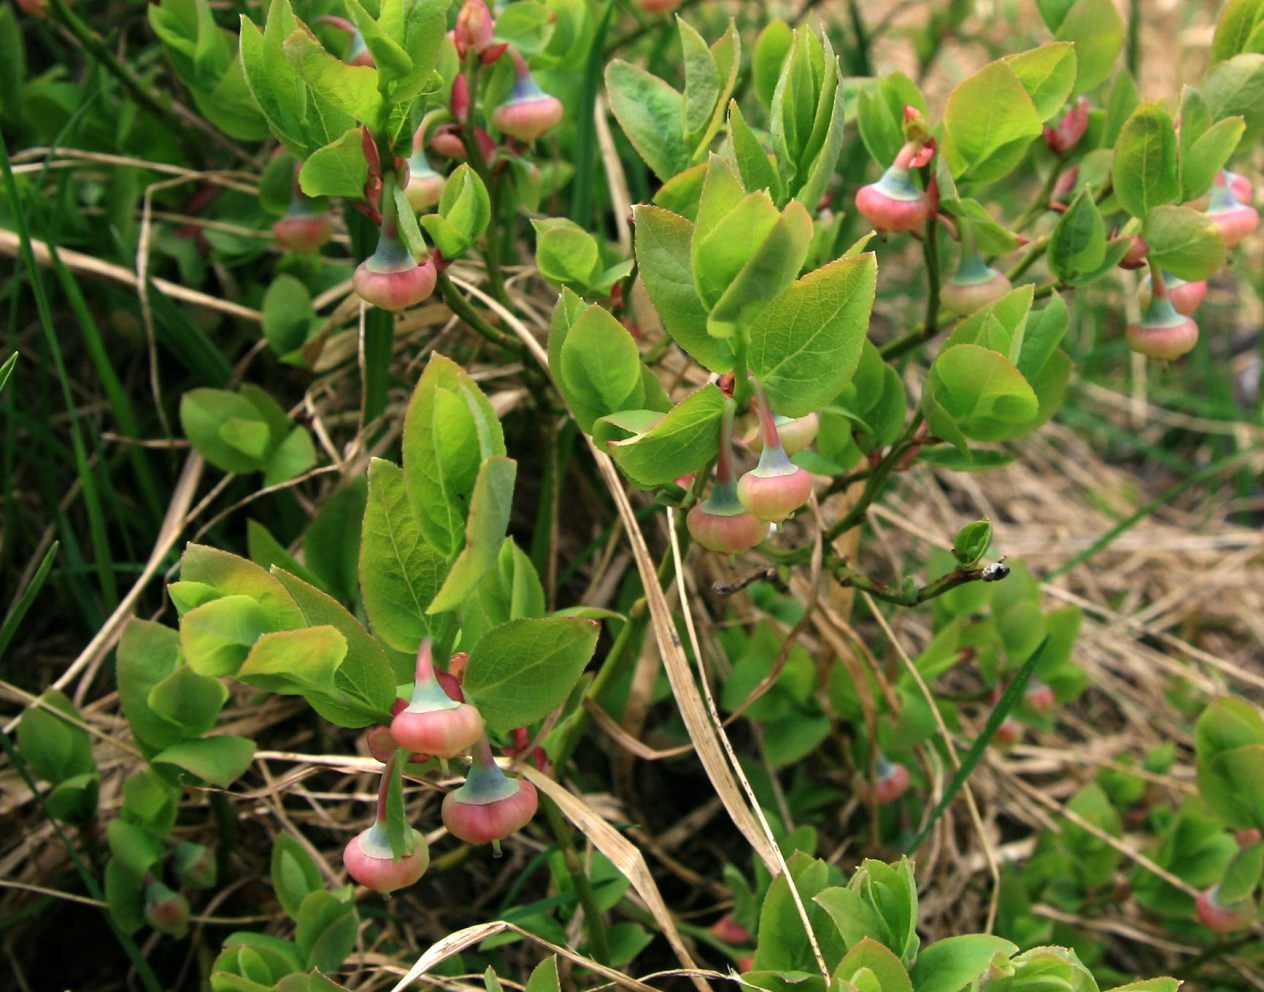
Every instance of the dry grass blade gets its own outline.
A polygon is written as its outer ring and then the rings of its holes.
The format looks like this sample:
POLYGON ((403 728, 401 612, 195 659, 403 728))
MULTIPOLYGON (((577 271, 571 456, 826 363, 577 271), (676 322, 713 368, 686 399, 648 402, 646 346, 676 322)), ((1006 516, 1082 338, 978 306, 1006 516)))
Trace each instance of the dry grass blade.
MULTIPOLYGON (((877 620, 889 642, 895 649, 906 669, 914 680, 932 714, 950 760, 956 771, 962 767, 951 734, 933 694, 923 677, 869 594, 864 592, 863 597, 870 612, 877 620)), ((982 819, 972 790, 967 779, 962 785, 961 790, 983 851, 993 883, 986 923, 984 929, 989 934, 994 927, 999 904, 1001 880, 996 854, 982 819)))
POLYGON ((608 979, 617 986, 642 992, 656 992, 653 987, 559 945, 550 942, 511 923, 503 921, 491 921, 454 932, 428 948, 392 988, 391 992, 402 992, 430 970, 449 958, 496 935, 510 931, 608 979))
MULTIPOLYGON (((99 663, 115 644, 139 597, 150 581, 158 572, 188 522, 187 514, 205 466, 202 456, 195 452, 190 452, 176 485, 156 543, 139 577, 94 637, 73 662, 53 683, 51 688, 63 689, 81 672, 99 663)), ((4 726, 5 733, 12 733, 18 722, 16 717, 4 726)))
MULTIPOLYGON (((708 775, 734 823, 770 871, 776 874, 785 866, 779 851, 758 823, 748 807, 717 740, 716 727, 708 717, 672 622, 670 609, 657 578, 657 570, 619 475, 610 458, 589 439, 589 446, 600 473, 610 492, 627 533, 638 570, 641 576, 655 637, 683 720, 708 775)), ((531 331, 506 308, 473 285, 454 279, 454 283, 492 309, 523 342, 543 368, 548 369, 548 355, 531 331)))
MULTIPOLYGON (((261 323, 263 317, 259 311, 188 288, 161 278, 151 278, 149 284, 168 297, 257 324, 261 323)), ((133 270, 67 248, 58 248, 58 258, 72 271, 104 278, 134 288, 138 286, 138 278, 133 270)), ((15 258, 20 250, 20 241, 15 233, 0 229, 0 253, 15 258)), ((52 266, 52 253, 47 243, 31 238, 30 245, 34 257, 41 265, 52 266)))
MULTIPOLYGON (((678 959, 687 970, 697 969, 678 931, 674 920, 640 851, 612 827, 598 813, 556 781, 528 765, 520 767, 521 774, 552 799, 562 812, 629 881, 653 916, 678 959)), ((704 979, 694 976, 694 984, 702 992, 709 990, 709 986, 704 979)))

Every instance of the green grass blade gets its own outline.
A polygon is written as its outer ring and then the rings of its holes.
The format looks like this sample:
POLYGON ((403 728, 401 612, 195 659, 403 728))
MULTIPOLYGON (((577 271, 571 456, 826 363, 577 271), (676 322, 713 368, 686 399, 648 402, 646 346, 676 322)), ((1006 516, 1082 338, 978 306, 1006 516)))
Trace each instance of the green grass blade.
POLYGON ((91 468, 75 405, 73 393, 53 320, 52 310, 33 253, 21 195, 13 173, 6 143, 0 141, 0 169, 3 173, 6 192, 13 206, 13 220, 19 240, 19 255, 28 273, 46 343, 58 377, 68 420, 76 471, 82 485, 84 504, 87 512, 100 593, 107 611, 112 611, 119 599, 103 509, 94 473, 91 468))
POLYGON ((1047 636, 1024 663, 1010 682, 989 716, 981 733, 970 746, 959 767, 925 825, 907 851, 912 852, 918 848, 955 797, 981 759, 984 752, 1011 711, 1020 701, 1030 678, 1041 660, 1048 642, 1047 636))
POLYGON ((3 657, 18 627, 40 591, 48 575, 60 545, 55 541, 45 555, 27 587, 12 605, 0 629, 0 657, 3 657))

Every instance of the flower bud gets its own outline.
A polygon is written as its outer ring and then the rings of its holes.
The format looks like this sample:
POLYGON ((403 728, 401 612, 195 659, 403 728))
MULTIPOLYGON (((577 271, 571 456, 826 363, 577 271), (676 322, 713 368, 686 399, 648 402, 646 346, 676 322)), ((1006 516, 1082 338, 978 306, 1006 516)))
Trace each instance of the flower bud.
POLYGON ((1011 717, 1007 717, 997 730, 993 738, 993 743, 1003 751, 1007 751, 1015 745, 1022 735, 1022 726, 1011 717))
POLYGON ((441 198, 445 182, 445 178, 433 169, 421 149, 417 148, 408 160, 408 181, 405 187, 405 195, 414 212, 421 213, 437 205, 441 198))
POLYGON ((1161 360, 1171 360, 1186 354, 1196 346, 1199 332, 1197 325, 1192 319, 1177 312, 1168 296, 1155 294, 1146 309, 1139 323, 1130 324, 1126 331, 1126 341, 1133 351, 1151 358, 1161 360))
POLYGON ((401 265, 397 268, 386 267, 380 262, 375 266, 371 258, 360 263, 352 277, 353 289, 365 302, 389 311, 398 313, 420 302, 430 296, 434 289, 437 279, 437 271, 432 260, 428 259, 420 263, 413 259, 412 265, 401 265))
POLYGON ((1043 133, 1047 146, 1056 154, 1062 154, 1076 147, 1086 130, 1089 120, 1089 104, 1087 98, 1080 96, 1072 109, 1065 114, 1056 127, 1045 126, 1043 133))
MULTIPOLYGON (((780 441, 787 455, 792 456, 810 445, 815 439, 819 431, 820 419, 818 413, 814 412, 799 418, 791 418, 774 415, 774 420, 780 441)), ((762 434, 756 417, 755 427, 739 440, 753 452, 761 453, 764 447, 762 434)))
POLYGON ((452 124, 446 124, 439 127, 430 140, 430 148, 438 154, 451 159, 467 159, 468 153, 458 127, 452 124))
POLYGON ((1219 897, 1220 885, 1215 885, 1201 892, 1196 899, 1195 908, 1197 917, 1204 926, 1216 933, 1223 934, 1232 933, 1249 927, 1257 918, 1257 911, 1254 901, 1249 898, 1233 904, 1223 904, 1219 897))
POLYGON ((1024 700, 1030 709, 1041 714, 1050 712, 1056 705, 1056 695, 1051 687, 1038 679, 1033 678, 1027 685, 1024 695, 1024 700))
POLYGON ((1131 270, 1140 269, 1144 265, 1150 248, 1140 235, 1133 235, 1130 240, 1129 248, 1118 264, 1122 268, 1131 270))
POLYGON ((721 941, 733 945, 740 945, 752 943, 752 937, 748 930, 735 921, 732 913, 726 913, 714 924, 709 929, 711 934, 721 941))
POLYGON ((459 56, 463 59, 470 52, 480 55, 493 44, 494 28, 491 12, 483 0, 465 0, 457 16, 453 39, 459 56))
POLYGON ((1259 828, 1245 828, 1235 831, 1235 839, 1240 849, 1245 849, 1254 846, 1259 843, 1264 836, 1259 828))
POLYGON ((561 101, 540 89, 529 74, 516 82, 510 97, 493 111, 491 121, 494 127, 503 133, 524 142, 534 141, 555 126, 561 121, 564 111, 561 101))
POLYGON ((143 914, 146 922, 156 930, 179 938, 185 936, 188 930, 189 906, 187 899, 182 893, 174 891, 160 881, 150 876, 146 886, 143 914))
POLYGON ((876 762, 876 776, 873 785, 873 799, 879 805, 886 805, 897 800, 907 792, 910 782, 910 774, 905 764, 889 761, 884 755, 879 755, 876 762))
POLYGON ((691 508, 686 518, 687 527, 694 540, 704 548, 719 553, 741 553, 762 542, 768 535, 768 524, 746 511, 738 501, 734 490, 732 498, 736 509, 717 509, 710 499, 691 508))
POLYGON ((683 0, 637 0, 639 6, 645 13, 653 16, 658 15, 666 14, 676 9, 683 0))
POLYGON ((987 264, 974 252, 963 256, 953 277, 941 287, 940 300, 945 309, 951 313, 962 316, 974 312, 999 299, 1013 288, 1007 276, 987 264))
POLYGON ((176 875, 182 885, 195 889, 209 889, 214 887, 217 879, 217 864, 213 852, 206 846, 188 841, 182 841, 176 847, 173 853, 173 863, 176 875))
POLYGON ((1253 207, 1240 202, 1234 191, 1234 179, 1242 179, 1222 169, 1217 175, 1213 185, 1210 205, 1206 214, 1217 224, 1226 248, 1234 248, 1254 232, 1260 225, 1259 213, 1253 207))
POLYGON ((411 702, 392 719, 390 734, 396 744, 411 752, 418 752, 445 758, 464 753, 479 740, 484 728, 483 720, 477 709, 470 704, 453 700, 444 690, 434 673, 430 640, 426 637, 419 648, 415 684, 411 702))
POLYGON ((318 251, 332 236, 332 222, 326 213, 303 216, 286 215, 273 223, 273 232, 276 243, 286 250, 301 253, 312 253, 318 251))
MULTIPOLYGON (((1164 272, 1163 279, 1166 294, 1176 312, 1186 316, 1193 316, 1205 298, 1208 287, 1207 280, 1189 282, 1164 272)), ((1148 309, 1152 301, 1152 281, 1148 275, 1141 283, 1138 293, 1138 300, 1143 310, 1148 309)))
POLYGON ((410 828, 411 850, 397 861, 393 855, 385 826, 381 821, 376 821, 373 825, 351 839, 344 848, 343 861, 349 875, 357 882, 374 891, 384 894, 412 885, 424 874, 429 865, 430 858, 428 846, 423 835, 415 829, 410 828))
POLYGON ((811 475, 791 462, 774 434, 770 444, 767 438, 757 466, 742 476, 737 485, 737 497, 741 505, 751 514, 763 521, 780 522, 807 502, 812 490, 811 475))
POLYGON ((1227 186, 1232 194, 1239 202, 1251 205, 1253 198, 1253 189, 1250 181, 1246 176, 1232 172, 1226 169, 1224 175, 1227 186))
POLYGON ((497 843, 502 839, 516 832, 529 822, 538 808, 538 796, 534 785, 527 781, 508 778, 496 763, 485 736, 473 748, 471 768, 465 784, 445 795, 441 812, 444 825, 453 836, 472 844, 497 843))
POLYGON ((305 194, 299 184, 298 177, 301 165, 296 165, 294 170, 290 204, 286 214, 273 224, 273 235, 278 244, 287 250, 303 253, 315 252, 329 240, 332 234, 332 223, 328 209, 319 209, 313 200, 305 194))
POLYGON ((892 166, 877 183, 866 185, 856 193, 856 209, 879 232, 887 233, 918 230, 925 224, 930 212, 929 203, 924 192, 918 189, 912 182, 907 169, 898 169, 892 166))

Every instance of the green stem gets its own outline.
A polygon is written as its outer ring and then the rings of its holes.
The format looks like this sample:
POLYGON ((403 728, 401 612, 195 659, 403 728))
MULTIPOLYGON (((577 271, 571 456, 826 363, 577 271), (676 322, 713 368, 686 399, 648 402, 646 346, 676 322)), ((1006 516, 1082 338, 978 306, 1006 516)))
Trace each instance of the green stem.
POLYGON ((938 330, 941 282, 937 240, 939 223, 933 212, 927 222, 926 234, 922 242, 923 254, 927 272, 927 282, 928 290, 924 321, 924 335, 928 338, 934 336, 938 330))
POLYGON ((437 278, 437 287, 443 300, 452 311, 477 333, 488 341, 521 357, 523 347, 514 339, 488 322, 465 298, 456 288, 445 273, 440 273, 437 278))
POLYGON ((1129 72, 1134 80, 1138 78, 1140 61, 1140 29, 1142 17, 1142 7, 1141 0, 1129 0, 1129 11, 1126 56, 1126 64, 1129 72))
POLYGON ((493 178, 477 138, 475 103, 477 95, 477 57, 472 55, 467 58, 465 72, 469 97, 469 107, 463 127, 465 143, 470 165, 479 176, 488 192, 492 223, 484 238, 482 250, 492 295, 502 304, 509 305, 500 260, 500 232, 498 228, 501 218, 499 189, 493 178))
POLYGON ((829 544, 844 533, 861 523, 869 507, 879 495, 887 479, 891 475, 903 454, 913 445, 913 437, 921 420, 920 416, 915 415, 910 420, 904 431, 867 478, 861 495, 850 511, 827 531, 824 543, 829 544))
POLYGON ((869 76, 873 75, 869 57, 870 35, 863 21, 857 0, 848 0, 848 12, 855 38, 854 57, 852 61, 855 76, 869 76))
POLYGON ((611 961, 609 942, 602 911, 598 905, 589 879, 574 846, 572 832, 553 800, 546 795, 540 795, 540 803, 562 854, 584 914, 584 928, 587 934, 593 958, 601 964, 609 965, 611 961))
POLYGON ((1041 189, 1036 198, 1022 215, 1015 221, 1012 230, 1017 233, 1022 231, 1036 219, 1046 212, 1054 189, 1062 172, 1062 159, 1060 155, 1055 161, 1041 189))
POLYGON ((877 599, 902 606, 915 606, 935 598, 961 585, 977 581, 995 581, 983 567, 957 568, 926 585, 918 588, 909 593, 875 582, 849 568, 846 564, 841 563, 832 567, 831 572, 842 587, 851 587, 867 593, 877 599))

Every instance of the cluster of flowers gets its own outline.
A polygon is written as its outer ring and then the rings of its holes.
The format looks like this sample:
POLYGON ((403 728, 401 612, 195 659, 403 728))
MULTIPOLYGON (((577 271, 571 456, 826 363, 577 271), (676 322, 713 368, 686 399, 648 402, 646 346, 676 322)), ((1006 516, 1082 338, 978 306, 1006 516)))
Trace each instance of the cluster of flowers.
MULTIPOLYGON (((471 111, 470 76, 461 72, 452 83, 448 107, 424 117, 414 134, 412 154, 406 159, 396 159, 388 175, 383 177, 379 154, 367 138, 365 149, 380 205, 380 234, 375 252, 359 264, 353 276, 353 289, 365 302, 396 313, 427 299, 435 288, 442 261, 437 255, 416 256, 399 234, 397 210, 392 193, 395 184, 403 189, 410 207, 419 214, 440 203, 445 180, 424 154, 431 125, 437 124, 429 138, 429 148, 452 161, 470 157, 464 135, 471 111)), ((494 19, 484 0, 465 0, 450 37, 460 59, 471 68, 492 63, 507 55, 515 67, 515 79, 509 96, 489 114, 491 128, 514 147, 531 144, 561 122, 564 110, 562 102, 540 89, 522 55, 509 44, 495 41, 494 19)), ((315 252, 329 240, 333 226, 327 210, 318 208, 299 188, 296 170, 290 208, 272 227, 278 244, 290 251, 315 252)), ((373 58, 353 24, 344 19, 326 16, 320 19, 346 31, 353 36, 347 58, 349 65, 373 65, 373 58)), ((482 126, 470 130, 483 159, 493 165, 499 145, 482 126)))
MULTIPOLYGON (((923 190, 913 172, 929 164, 935 153, 935 140, 914 138, 905 143, 891 166, 877 182, 860 188, 856 197, 856 209, 880 233, 920 231, 930 219, 947 222, 938 212, 938 193, 933 174, 923 190)), ((1142 318, 1126 328, 1126 340, 1134 352, 1163 361, 1177 358, 1191 351, 1198 340, 1198 328, 1191 316, 1206 294, 1206 281, 1187 283, 1152 266, 1152 274, 1141 287, 1142 318)), ((940 300, 946 311, 966 315, 1004 296, 1013 286, 1005 275, 985 263, 963 232, 961 261, 955 275, 942 287, 940 300)), ((1216 224, 1226 249, 1233 249, 1260 227, 1260 215, 1252 204, 1253 191, 1247 178, 1222 169, 1215 178, 1206 215, 1216 224)), ((1061 155, 1076 145, 1088 127, 1088 104, 1083 96, 1055 127, 1045 128, 1045 139, 1053 153, 1061 155)), ((1134 269, 1146 264, 1148 245, 1136 234, 1120 267, 1134 269)), ((905 107, 906 130, 919 135, 924 129, 915 108, 905 107)), ((1074 185, 1074 167, 1062 177, 1069 185, 1074 185)))
POLYGON ((390 724, 370 729, 366 741, 373 756, 385 763, 374 823, 349 841, 344 850, 344 864, 351 878, 373 890, 385 894, 413 884, 426 872, 430 859, 427 841, 417 829, 409 827, 404 856, 397 858, 392 850, 388 820, 388 793, 395 763, 405 756, 409 762, 423 762, 437 757, 443 762, 469 752, 472 761, 465 783, 444 796, 441 813, 447 832, 471 844, 491 843, 499 852, 499 841, 527 825, 538 808, 538 794, 533 783, 505 775, 496 762, 478 709, 464 701, 459 679, 465 656, 457 654, 447 672, 437 672, 433 662, 431 642, 427 637, 419 647, 413 693, 408 703, 398 699, 390 724))
POLYGON ((759 425, 739 442, 760 455, 757 466, 736 479, 733 462, 734 420, 737 404, 731 395, 727 398, 721 422, 719 446, 712 489, 708 498, 695 504, 685 519, 693 540, 709 550, 724 553, 743 553, 767 538, 770 524, 781 522, 807 502, 813 488, 810 474, 789 460, 791 455, 812 443, 820 423, 816 413, 795 419, 775 417, 757 381, 751 379, 756 401, 751 404, 759 425))

